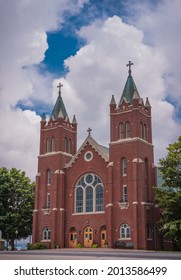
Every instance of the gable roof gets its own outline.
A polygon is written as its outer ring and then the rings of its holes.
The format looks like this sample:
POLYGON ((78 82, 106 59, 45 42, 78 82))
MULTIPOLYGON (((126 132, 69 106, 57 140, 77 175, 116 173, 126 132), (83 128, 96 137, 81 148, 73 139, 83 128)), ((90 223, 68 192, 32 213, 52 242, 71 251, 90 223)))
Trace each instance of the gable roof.
POLYGON ((90 145, 91 145, 94 150, 107 162, 109 161, 109 150, 108 148, 98 144, 91 136, 88 136, 84 142, 76 153, 73 157, 68 164, 65 165, 66 170, 67 169, 72 166, 75 162, 77 158, 78 158, 85 146, 89 144, 90 145))

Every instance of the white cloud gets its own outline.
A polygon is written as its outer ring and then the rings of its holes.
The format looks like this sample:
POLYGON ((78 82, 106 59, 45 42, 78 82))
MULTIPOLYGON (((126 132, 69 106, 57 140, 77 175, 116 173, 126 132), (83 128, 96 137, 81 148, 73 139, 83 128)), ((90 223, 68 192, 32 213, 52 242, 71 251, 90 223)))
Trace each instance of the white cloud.
POLYGON ((157 2, 157 6, 150 8, 149 2, 145 2, 145 4, 140 3, 133 1, 132 6, 132 11, 134 15, 133 19, 128 18, 129 21, 143 30, 144 34, 144 40, 153 44, 167 59, 168 66, 166 74, 166 85, 167 95, 169 95, 172 101, 177 101, 177 106, 181 107, 181 92, 180 87, 181 73, 180 60, 181 38, 180 34, 181 26, 181 5, 180 0, 163 0, 157 2))
POLYGON ((34 112, 30 111, 23 111, 19 109, 13 110, 8 107, 5 108, 1 108, 1 112, 0 117, 2 119, 1 123, 1 127, 3 132, 1 135, 1 143, 0 147, 1 161, 1 165, 10 168, 15 167, 19 169, 25 170, 29 176, 33 179, 36 173, 35 166, 36 159, 39 151, 38 142, 39 144, 39 129, 40 117, 35 114, 34 112))
POLYGON ((16 105, 21 99, 25 103, 31 105, 30 100, 36 100, 48 103, 51 97, 52 83, 52 76, 49 74, 42 76, 33 65, 38 64, 44 59, 45 53, 48 47, 46 32, 55 30, 61 28, 61 24, 64 20, 63 15, 66 10, 71 14, 76 14, 87 0, 80 0, 76 1, 66 0, 56 0, 52 1, 46 0, 0 0, 0 39, 1 43, 0 54, 0 127, 2 132, 0 140, 0 151, 1 157, 0 162, 0 166, 16 167, 26 171, 28 176, 34 179, 37 171, 37 163, 36 159, 38 154, 39 144, 39 125, 40 117, 33 112, 16 109, 16 105))

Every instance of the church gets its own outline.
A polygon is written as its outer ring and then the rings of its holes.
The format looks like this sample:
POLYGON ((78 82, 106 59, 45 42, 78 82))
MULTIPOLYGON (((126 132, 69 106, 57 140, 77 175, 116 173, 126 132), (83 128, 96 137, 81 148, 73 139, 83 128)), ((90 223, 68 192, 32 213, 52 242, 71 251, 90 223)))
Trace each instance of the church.
POLYGON ((110 98, 110 135, 109 148, 101 145, 91 136, 91 129, 88 129, 88 136, 77 151, 77 121, 74 114, 72 123, 69 119, 61 94, 61 84, 58 85, 58 96, 49 120, 48 121, 43 113, 40 126, 40 150, 38 158, 38 172, 36 178, 35 201, 33 215, 33 243, 41 242, 49 248, 74 248, 82 246, 88 248, 95 246, 113 248, 129 248, 150 250, 155 248, 156 238, 154 233, 158 216, 158 211, 154 201, 154 193, 153 188, 156 184, 156 169, 154 165, 152 137, 151 106, 148 98, 144 101, 141 97, 132 76, 131 67, 133 63, 128 62, 128 76, 119 103, 116 104, 114 95, 110 98))

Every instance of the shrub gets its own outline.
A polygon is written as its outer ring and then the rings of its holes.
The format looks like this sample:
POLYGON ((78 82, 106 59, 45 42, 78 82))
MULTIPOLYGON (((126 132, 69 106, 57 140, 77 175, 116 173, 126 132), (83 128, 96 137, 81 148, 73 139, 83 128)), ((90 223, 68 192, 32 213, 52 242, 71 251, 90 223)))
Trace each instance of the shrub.
POLYGON ((29 250, 36 250, 43 249, 47 249, 47 246, 45 244, 39 243, 31 244, 29 243, 27 247, 28 247, 29 250))
POLYGON ((98 244, 96 243, 95 242, 92 246, 92 248, 98 248, 98 244))
POLYGON ((78 248, 82 248, 84 246, 80 243, 78 243, 76 247, 78 248))

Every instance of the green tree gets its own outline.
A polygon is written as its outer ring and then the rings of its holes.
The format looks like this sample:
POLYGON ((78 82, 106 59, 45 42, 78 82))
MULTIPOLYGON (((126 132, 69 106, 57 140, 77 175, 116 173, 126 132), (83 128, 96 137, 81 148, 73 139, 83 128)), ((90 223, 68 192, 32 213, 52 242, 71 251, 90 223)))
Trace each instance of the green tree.
POLYGON ((18 239, 25 238, 32 233, 32 215, 34 200, 34 193, 35 183, 30 181, 30 180, 23 171, 13 168, 10 170, 4 167, 0 169, 0 229, 2 232, 3 238, 10 240, 11 248, 14 251, 14 241, 17 237, 18 239))
POLYGON ((160 230, 164 237, 171 238, 173 241, 175 249, 181 249, 181 135, 176 143, 170 144, 168 148, 167 147, 168 152, 167 156, 161 159, 160 160, 160 172, 163 178, 163 183, 161 187, 156 189, 156 200, 162 212, 161 219, 159 225, 160 230))

